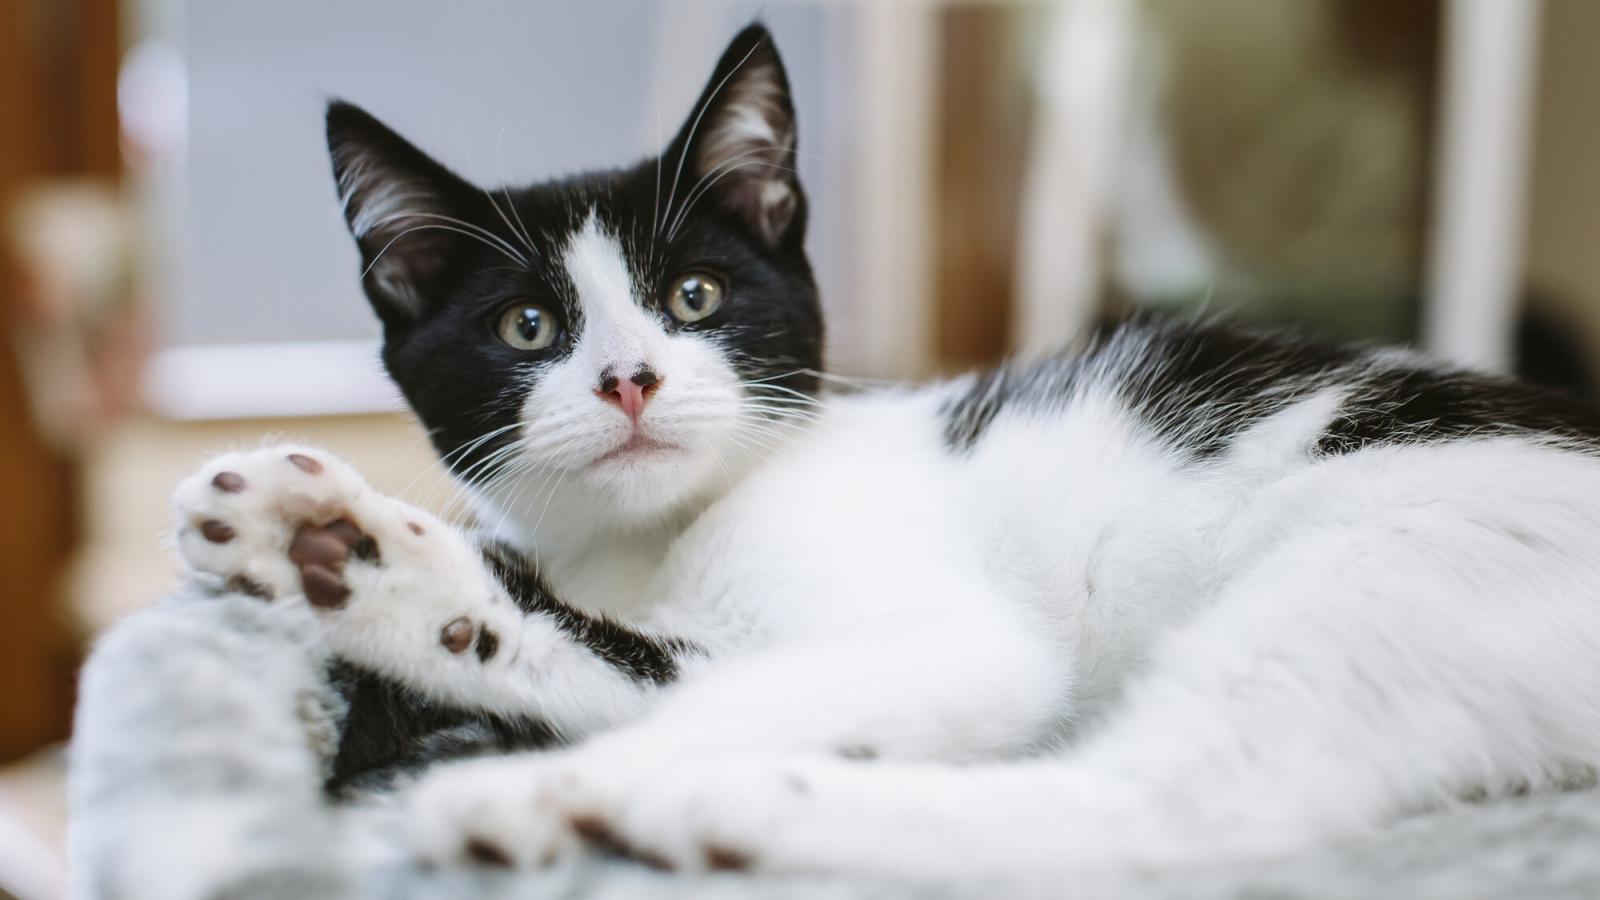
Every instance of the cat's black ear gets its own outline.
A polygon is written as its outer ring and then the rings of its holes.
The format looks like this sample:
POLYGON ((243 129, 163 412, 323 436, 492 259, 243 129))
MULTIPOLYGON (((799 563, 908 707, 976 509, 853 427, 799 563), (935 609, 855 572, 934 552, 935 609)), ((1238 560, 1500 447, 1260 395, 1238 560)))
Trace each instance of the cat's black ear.
POLYGON ((796 173, 796 123, 787 75, 770 34, 761 24, 752 24, 739 33, 727 47, 685 125, 664 153, 662 163, 669 173, 683 166, 682 178, 691 195, 702 185, 708 198, 724 209, 737 215, 767 245, 774 248, 801 240, 804 231, 805 201, 796 173))
POLYGON ((472 190, 469 185, 359 107, 339 100, 330 102, 326 116, 327 141, 336 185, 346 221, 361 251, 363 286, 378 315, 388 325, 403 325, 416 319, 437 291, 462 239, 458 222, 465 217, 472 190))

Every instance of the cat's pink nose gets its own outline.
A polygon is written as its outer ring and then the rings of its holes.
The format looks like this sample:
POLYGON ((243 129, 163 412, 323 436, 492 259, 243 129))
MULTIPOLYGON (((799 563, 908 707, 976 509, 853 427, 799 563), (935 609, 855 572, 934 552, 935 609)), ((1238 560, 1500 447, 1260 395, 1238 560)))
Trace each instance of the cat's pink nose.
POLYGON ((633 421, 637 421, 648 399, 658 390, 662 379, 648 368, 642 368, 626 380, 620 380, 608 369, 602 375, 596 394, 603 400, 616 403, 633 421))

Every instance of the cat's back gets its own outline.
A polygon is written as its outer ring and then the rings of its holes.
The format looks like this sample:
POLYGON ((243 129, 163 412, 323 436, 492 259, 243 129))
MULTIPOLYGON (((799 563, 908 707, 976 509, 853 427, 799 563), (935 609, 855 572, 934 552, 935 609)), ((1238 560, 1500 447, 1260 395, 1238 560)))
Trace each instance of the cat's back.
POLYGON ((1560 439, 1600 447, 1600 413, 1592 404, 1561 392, 1512 379, 1443 366, 1405 351, 1315 341, 1280 332, 1174 320, 1142 320, 1126 323, 1095 339, 1083 352, 1002 367, 983 374, 945 405, 945 440, 952 449, 969 452, 984 440, 997 419, 1046 418, 1071 410, 1072 405, 1097 396, 1109 397, 1146 431, 1177 454, 1203 461, 1232 450, 1251 430, 1300 403, 1320 397, 1334 398, 1333 408, 1307 449, 1312 456, 1327 457, 1387 444, 1414 444, 1504 434, 1560 439))
POLYGON ((1410 352, 1308 341, 1294 336, 1205 323, 1133 321, 1107 334, 1081 353, 1004 367, 974 377, 941 402, 942 438, 947 452, 966 461, 967 505, 995 517, 993 541, 1005 546, 1026 545, 1031 563, 1078 577, 1119 560, 1135 571, 1171 572, 1178 590, 1192 590, 1204 572, 1226 572, 1262 536, 1340 516, 1352 521, 1390 517, 1425 508, 1489 520, 1512 508, 1558 518, 1571 502, 1600 510, 1600 414, 1583 400, 1516 380, 1445 367, 1410 352))

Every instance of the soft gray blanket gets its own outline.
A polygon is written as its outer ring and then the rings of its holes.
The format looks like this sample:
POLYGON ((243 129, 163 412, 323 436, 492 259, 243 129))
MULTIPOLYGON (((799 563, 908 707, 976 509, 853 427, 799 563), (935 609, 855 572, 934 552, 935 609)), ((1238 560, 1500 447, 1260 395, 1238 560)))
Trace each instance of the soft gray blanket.
POLYGON ((1600 897, 1600 792, 1593 790, 1460 807, 1408 821, 1381 833, 1267 863, 1160 871, 1086 871, 1070 879, 1018 872, 1001 884, 992 879, 957 884, 847 877, 764 878, 724 875, 697 878, 663 875, 622 862, 568 871, 514 874, 491 871, 423 872, 410 867, 396 849, 397 806, 381 795, 338 806, 321 792, 343 709, 323 678, 324 665, 305 611, 241 598, 182 594, 130 618, 100 641, 84 672, 71 764, 71 850, 76 897, 132 898, 505 897, 844 898, 911 897, 956 898, 1103 897, 1132 898, 1459 898, 1600 897))

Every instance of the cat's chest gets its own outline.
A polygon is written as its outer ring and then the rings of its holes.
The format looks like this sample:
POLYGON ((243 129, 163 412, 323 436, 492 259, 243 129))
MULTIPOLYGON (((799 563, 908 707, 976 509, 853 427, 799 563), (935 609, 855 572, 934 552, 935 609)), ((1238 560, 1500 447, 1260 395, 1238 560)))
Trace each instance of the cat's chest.
POLYGON ((545 576, 555 594, 565 602, 591 613, 601 614, 626 621, 640 621, 652 613, 656 599, 653 586, 666 548, 656 541, 618 542, 605 543, 575 555, 545 563, 545 576))

